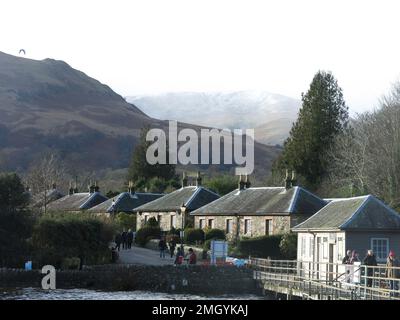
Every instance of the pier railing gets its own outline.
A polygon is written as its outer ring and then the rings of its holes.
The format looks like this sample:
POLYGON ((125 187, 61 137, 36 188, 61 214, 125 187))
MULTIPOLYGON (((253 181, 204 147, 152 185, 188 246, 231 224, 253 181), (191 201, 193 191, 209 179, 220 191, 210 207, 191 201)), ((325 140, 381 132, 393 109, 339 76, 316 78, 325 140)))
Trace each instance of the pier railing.
POLYGON ((282 260, 274 260, 254 258, 249 258, 250 267, 254 270, 254 278, 264 285, 264 287, 272 291, 300 296, 304 298, 313 299, 337 299, 360 300, 368 299, 379 300, 383 299, 400 300, 400 267, 387 268, 385 265, 371 266, 367 266, 360 263, 351 264, 321 263, 306 261, 282 260))

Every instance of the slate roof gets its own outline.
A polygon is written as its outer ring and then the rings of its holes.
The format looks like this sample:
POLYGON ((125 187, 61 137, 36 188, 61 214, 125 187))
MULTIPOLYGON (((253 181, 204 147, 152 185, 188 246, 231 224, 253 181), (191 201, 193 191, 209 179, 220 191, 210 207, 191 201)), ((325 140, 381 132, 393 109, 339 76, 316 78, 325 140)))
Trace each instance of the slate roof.
MULTIPOLYGON (((44 206, 45 198, 45 191, 43 191, 39 193, 31 197, 31 198, 30 202, 32 207, 36 207, 36 208, 44 206)), ((65 196, 64 195, 63 193, 57 189, 53 189, 46 191, 46 200, 47 204, 48 204, 65 196)))
POLYGON ((95 206, 88 210, 90 212, 102 213, 125 212, 133 212, 133 209, 147 203, 157 199, 163 196, 165 194, 151 193, 142 193, 136 192, 134 193, 124 192, 115 197, 114 197, 95 206))
POLYGON ((284 187, 260 187, 249 188, 241 190, 237 189, 215 201, 191 213, 193 215, 282 215, 286 215, 298 213, 307 214, 313 214, 326 205, 325 201, 303 188, 298 186, 288 189, 284 187))
POLYGON ((389 207, 380 200, 371 195, 341 199, 333 199, 323 208, 314 215, 302 223, 293 228, 292 231, 315 230, 324 230, 328 231, 341 230, 400 230, 400 215, 395 211, 389 207))
POLYGON ((197 209, 219 198, 219 195, 208 189, 200 186, 187 186, 189 187, 184 187, 170 193, 158 199, 143 205, 135 209, 134 212, 154 212, 175 211, 180 209, 183 203, 186 206, 187 210, 192 211, 197 209))
POLYGON ((52 202, 48 206, 48 210, 57 211, 73 211, 86 210, 91 208, 109 199, 97 191, 93 193, 75 193, 71 195, 67 195, 62 198, 52 202))

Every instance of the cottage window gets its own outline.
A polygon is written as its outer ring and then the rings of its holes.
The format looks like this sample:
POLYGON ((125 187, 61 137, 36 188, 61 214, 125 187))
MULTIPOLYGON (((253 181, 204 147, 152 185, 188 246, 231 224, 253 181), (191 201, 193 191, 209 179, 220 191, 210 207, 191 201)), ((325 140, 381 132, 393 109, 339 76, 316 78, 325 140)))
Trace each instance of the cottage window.
POLYGON ((323 259, 328 259, 328 239, 327 237, 323 237, 323 259))
POLYGON ((228 234, 232 233, 233 220, 231 219, 227 219, 226 222, 226 233, 228 234))
POLYGON ((200 229, 204 229, 205 227, 205 219, 199 219, 199 227, 200 229))
POLYGON ((171 215, 170 220, 171 228, 176 228, 176 215, 171 215))
POLYGON ((378 261, 385 261, 389 253, 389 239, 387 238, 372 238, 371 241, 371 246, 374 253, 378 261))
POLYGON ((146 215, 144 217, 144 222, 146 225, 148 221, 148 217, 150 216, 146 215))
POLYGON ((209 219, 208 222, 208 227, 212 229, 213 227, 214 229, 214 219, 209 219))
POLYGON ((272 226, 272 221, 271 219, 267 219, 266 221, 265 219, 265 235, 272 235, 273 231, 272 226))
POLYGON ((245 219, 244 222, 244 234, 251 234, 251 219, 245 219))

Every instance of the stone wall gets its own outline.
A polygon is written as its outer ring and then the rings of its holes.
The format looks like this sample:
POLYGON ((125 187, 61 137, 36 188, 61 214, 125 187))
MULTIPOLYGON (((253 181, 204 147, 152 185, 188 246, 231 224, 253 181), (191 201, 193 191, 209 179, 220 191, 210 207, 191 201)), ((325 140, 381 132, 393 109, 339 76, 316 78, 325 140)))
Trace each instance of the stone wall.
MULTIPOLYGON (((269 220, 272 225, 272 234, 280 234, 285 233, 290 231, 292 221, 290 220, 294 218, 290 216, 276 215, 272 215, 268 216, 266 215, 264 216, 239 216, 239 220, 237 216, 195 216, 195 228, 199 228, 200 224, 199 219, 205 219, 205 226, 209 225, 208 223, 209 219, 214 219, 213 228, 221 229, 226 231, 227 219, 231 219, 232 223, 232 228, 231 232, 227 235, 228 239, 232 239, 236 236, 237 232, 237 227, 239 223, 239 235, 240 237, 244 236, 249 237, 266 236, 266 220, 269 220), (245 220, 248 219, 251 221, 251 225, 250 232, 245 234, 245 220)), ((300 217, 296 217, 296 220, 300 221, 300 217)))
MULTIPOLYGON (((123 265, 109 265, 103 266, 88 267, 81 271, 56 271, 56 287, 62 289, 81 288, 106 291, 123 290, 129 291, 140 290, 160 292, 204 294, 226 294, 249 293, 259 293, 251 269, 228 266, 145 266, 123 265)), ((30 271, 11 269, 0 269, 0 283, 3 288, 29 287, 40 288, 43 276, 38 270, 30 271)))
MULTIPOLYGON (((171 230, 172 222, 174 222, 175 229, 182 229, 182 215, 177 213, 173 211, 174 212, 144 212, 140 214, 137 214, 137 230, 139 230, 144 224, 147 216, 147 220, 153 217, 158 221, 159 221, 160 225, 162 231, 167 231, 171 230), (171 216, 175 218, 172 220, 171 216)), ((187 213, 185 214, 184 223, 187 224, 193 224, 193 217, 187 213)))

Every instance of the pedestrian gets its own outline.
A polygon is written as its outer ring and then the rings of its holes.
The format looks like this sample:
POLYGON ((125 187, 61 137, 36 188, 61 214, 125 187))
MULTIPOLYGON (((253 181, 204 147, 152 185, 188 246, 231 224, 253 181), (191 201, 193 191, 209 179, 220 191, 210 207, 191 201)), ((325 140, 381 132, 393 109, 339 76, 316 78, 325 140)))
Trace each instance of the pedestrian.
POLYGON ((158 245, 159 246, 160 254, 160 258, 165 258, 165 251, 167 247, 166 242, 164 238, 161 238, 158 245))
POLYGON ((127 233, 125 229, 124 229, 121 235, 122 241, 122 246, 123 250, 127 249, 127 233))
POLYGON ((351 256, 352 251, 351 250, 347 250, 345 257, 342 260, 342 264, 350 264, 351 256))
POLYGON ((133 233, 131 229, 129 229, 127 235, 127 249, 131 249, 133 241, 133 237, 134 237, 133 233))
POLYGON ((374 276, 374 267, 377 266, 377 262, 374 254, 372 250, 368 250, 367 253, 366 257, 364 258, 363 263, 366 267, 367 266, 366 271, 367 285, 368 287, 372 287, 373 281, 372 277, 374 276))
POLYGON ((356 252, 358 251, 353 250, 352 253, 350 260, 350 264, 354 264, 354 262, 360 262, 358 253, 356 252))
POLYGON ((183 262, 183 255, 181 247, 178 247, 175 260, 174 264, 177 265, 181 265, 183 262))
POLYGON ((191 265, 195 265, 197 262, 197 257, 193 249, 191 248, 188 250, 189 254, 189 259, 188 263, 191 265))
POLYGON ((399 278, 399 269, 396 269, 400 266, 398 261, 395 256, 394 252, 391 250, 388 257, 387 256, 386 269, 386 277, 389 278, 390 287, 391 293, 390 291, 390 296, 394 296, 398 294, 394 291, 398 291, 398 282, 399 281, 395 280, 399 278))
POLYGON ((117 233, 115 236, 116 250, 117 248, 118 252, 120 251, 120 247, 122 242, 122 237, 120 233, 117 233))
POLYGON ((169 243, 169 245, 170 257, 173 258, 176 246, 176 242, 174 238, 172 237, 169 243))

